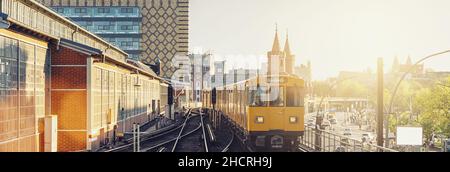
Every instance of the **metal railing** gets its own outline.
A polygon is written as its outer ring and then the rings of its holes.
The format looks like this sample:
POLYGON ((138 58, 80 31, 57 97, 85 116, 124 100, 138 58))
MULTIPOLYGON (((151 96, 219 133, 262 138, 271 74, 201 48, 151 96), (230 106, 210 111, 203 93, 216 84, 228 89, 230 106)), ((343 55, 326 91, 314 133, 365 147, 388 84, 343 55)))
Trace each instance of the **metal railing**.
POLYGON ((309 127, 305 127, 304 135, 300 139, 300 144, 318 152, 399 152, 396 150, 390 149, 366 142, 364 142, 344 136, 328 131, 317 129, 309 127))

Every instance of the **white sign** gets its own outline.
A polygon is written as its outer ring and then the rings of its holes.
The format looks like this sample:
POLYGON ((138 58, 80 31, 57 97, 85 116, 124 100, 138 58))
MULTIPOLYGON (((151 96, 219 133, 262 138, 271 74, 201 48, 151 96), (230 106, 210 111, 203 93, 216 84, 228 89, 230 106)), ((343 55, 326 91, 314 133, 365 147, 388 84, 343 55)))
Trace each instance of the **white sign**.
POLYGON ((423 129, 420 127, 397 127, 397 145, 402 145, 419 146, 423 144, 423 129))

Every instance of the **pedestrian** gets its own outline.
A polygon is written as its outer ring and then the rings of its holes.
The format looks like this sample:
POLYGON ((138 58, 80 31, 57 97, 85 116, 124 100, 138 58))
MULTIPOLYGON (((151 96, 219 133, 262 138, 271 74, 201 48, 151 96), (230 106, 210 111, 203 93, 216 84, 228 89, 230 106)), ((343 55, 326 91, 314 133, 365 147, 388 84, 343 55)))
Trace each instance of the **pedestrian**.
POLYGON ((434 147, 434 143, 435 133, 433 129, 430 139, 430 147, 434 147))
POLYGON ((115 146, 116 145, 117 137, 116 133, 117 131, 117 125, 114 126, 113 139, 113 145, 115 146))

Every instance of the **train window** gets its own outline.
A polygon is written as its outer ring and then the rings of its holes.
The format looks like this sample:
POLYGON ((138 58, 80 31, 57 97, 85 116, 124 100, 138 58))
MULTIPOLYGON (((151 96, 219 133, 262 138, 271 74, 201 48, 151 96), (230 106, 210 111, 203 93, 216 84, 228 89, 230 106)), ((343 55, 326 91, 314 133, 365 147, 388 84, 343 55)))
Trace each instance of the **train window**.
POLYGON ((266 90, 267 90, 266 87, 256 86, 258 87, 251 87, 249 91, 248 102, 249 106, 258 107, 263 107, 267 106, 267 98, 265 89, 266 90))
POLYGON ((276 86, 272 87, 270 87, 269 94, 269 98, 270 102, 269 106, 274 107, 284 107, 285 105, 284 91, 284 87, 276 86))
POLYGON ((286 102, 288 107, 299 107, 303 106, 304 98, 303 92, 301 88, 299 87, 294 87, 290 86, 292 87, 288 87, 286 93, 287 102, 286 102))

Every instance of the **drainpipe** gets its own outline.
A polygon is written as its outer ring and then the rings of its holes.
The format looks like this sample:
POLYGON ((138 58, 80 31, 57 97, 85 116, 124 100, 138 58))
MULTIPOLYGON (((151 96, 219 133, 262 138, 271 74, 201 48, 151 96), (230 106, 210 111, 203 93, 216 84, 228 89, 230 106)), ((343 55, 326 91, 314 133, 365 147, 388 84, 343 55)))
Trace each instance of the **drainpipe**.
POLYGON ((60 44, 61 40, 59 39, 57 39, 56 42, 56 50, 59 51, 60 49, 60 44))
POLYGON ((76 41, 73 39, 75 38, 75 34, 79 31, 79 29, 77 26, 76 28, 72 33, 72 41, 76 41))
POLYGON ((105 55, 107 51, 108 50, 112 47, 109 45, 108 46, 104 51, 102 55, 102 62, 105 63, 106 61, 106 55, 105 55))

